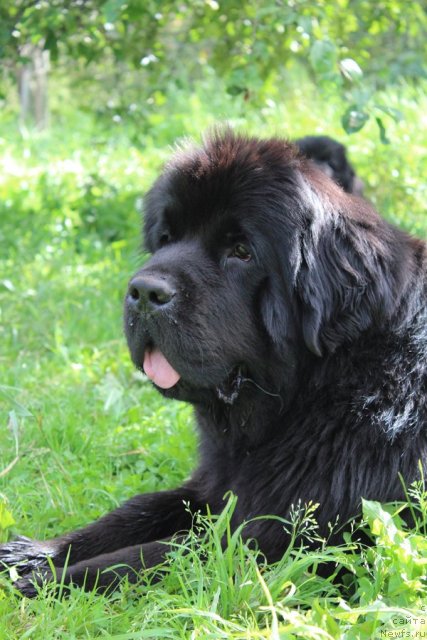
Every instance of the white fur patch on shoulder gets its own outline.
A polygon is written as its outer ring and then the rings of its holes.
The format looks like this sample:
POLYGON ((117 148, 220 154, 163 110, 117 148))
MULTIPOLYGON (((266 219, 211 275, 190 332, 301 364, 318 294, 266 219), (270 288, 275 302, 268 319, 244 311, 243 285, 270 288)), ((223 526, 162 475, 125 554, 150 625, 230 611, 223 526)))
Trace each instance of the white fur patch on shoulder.
POLYGON ((302 208, 310 212, 312 216, 310 228, 314 244, 316 245, 319 239, 322 230, 327 226, 331 225, 335 226, 338 222, 339 214, 337 207, 332 205, 327 195, 323 193, 319 193, 303 174, 299 174, 298 186, 300 193, 300 200, 302 208))

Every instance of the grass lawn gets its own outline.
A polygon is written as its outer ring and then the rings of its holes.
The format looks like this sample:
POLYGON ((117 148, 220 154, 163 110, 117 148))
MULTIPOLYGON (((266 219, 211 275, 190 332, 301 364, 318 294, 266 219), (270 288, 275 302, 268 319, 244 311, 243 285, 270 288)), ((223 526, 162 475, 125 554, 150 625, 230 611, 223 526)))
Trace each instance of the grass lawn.
MULTIPOLYGON (((208 111, 194 98, 188 102, 189 111, 167 127, 153 124, 153 131, 137 148, 129 142, 125 130, 110 131, 96 127, 82 115, 47 132, 18 137, 10 123, 0 123, 0 525, 0 541, 18 532, 36 538, 51 537, 89 522, 137 493, 176 486, 191 472, 197 456, 190 406, 163 400, 131 365, 122 331, 121 308, 127 280, 143 259, 139 249, 139 200, 165 157, 176 132, 195 134, 216 119, 228 116, 242 129, 266 135, 276 133, 291 136, 321 132, 339 137, 349 148, 351 158, 367 185, 367 194, 386 217, 412 232, 427 238, 426 133, 427 100, 409 87, 389 97, 389 102, 403 111, 404 121, 389 124, 390 146, 381 145, 374 123, 352 139, 341 133, 336 103, 315 107, 296 92, 285 107, 269 104, 262 113, 243 116, 229 105, 208 111)), ((290 546, 280 564, 265 568, 235 534, 224 552, 219 544, 234 506, 232 497, 220 519, 204 518, 200 524, 205 531, 206 562, 201 563, 199 550, 191 537, 173 552, 166 578, 159 584, 125 585, 110 598, 76 590, 61 602, 46 587, 41 598, 31 601, 17 595, 6 572, 0 579, 0 639, 161 638, 290 638, 312 639, 337 638, 427 637, 427 495, 423 486, 410 488, 410 498, 417 524, 412 531, 405 530, 398 516, 399 507, 365 503, 365 526, 376 544, 367 550, 350 541, 344 550, 323 546, 317 553, 290 546), (316 576, 316 566, 323 560, 347 568, 335 583, 316 576), (413 636, 385 635, 405 631, 413 636)), ((303 519, 308 532, 315 535, 312 510, 303 519)))

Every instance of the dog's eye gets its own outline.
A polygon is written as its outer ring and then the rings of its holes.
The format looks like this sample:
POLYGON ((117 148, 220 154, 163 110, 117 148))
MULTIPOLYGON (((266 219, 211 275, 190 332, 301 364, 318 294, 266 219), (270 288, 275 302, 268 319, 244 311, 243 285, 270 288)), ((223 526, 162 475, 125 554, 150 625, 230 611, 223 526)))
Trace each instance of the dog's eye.
POLYGON ((166 231, 162 233, 159 238, 159 246, 162 247, 169 243, 171 240, 171 236, 169 232, 167 231, 166 231))
POLYGON ((246 246, 240 243, 239 243, 232 249, 229 255, 229 257, 235 257, 243 261, 247 261, 251 260, 251 254, 246 246))

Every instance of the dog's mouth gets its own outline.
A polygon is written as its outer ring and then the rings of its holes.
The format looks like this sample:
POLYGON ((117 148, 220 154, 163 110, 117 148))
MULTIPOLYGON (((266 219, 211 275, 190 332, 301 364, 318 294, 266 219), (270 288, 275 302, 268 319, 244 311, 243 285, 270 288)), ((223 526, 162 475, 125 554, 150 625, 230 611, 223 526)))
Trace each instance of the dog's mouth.
MULTIPOLYGON (((174 368, 159 348, 151 345, 145 349, 143 364, 143 369, 148 378, 161 390, 165 391, 173 389, 181 379, 181 375, 174 368)), ((218 385, 215 388, 215 393, 218 399, 229 405, 233 405, 239 395, 241 387, 245 379, 241 365, 234 367, 227 377, 218 385)))

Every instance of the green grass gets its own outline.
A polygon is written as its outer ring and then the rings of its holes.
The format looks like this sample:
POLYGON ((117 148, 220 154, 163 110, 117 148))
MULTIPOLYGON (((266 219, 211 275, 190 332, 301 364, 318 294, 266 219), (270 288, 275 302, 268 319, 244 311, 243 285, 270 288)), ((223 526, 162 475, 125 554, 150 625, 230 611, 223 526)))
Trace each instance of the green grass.
MULTIPOLYGON (((367 195, 387 217, 412 232, 427 238, 426 195, 426 102, 421 93, 408 87, 387 97, 388 103, 404 112, 405 120, 388 125, 392 146, 381 145, 374 123, 352 139, 342 133, 339 126, 340 105, 331 99, 320 103, 313 88, 307 86, 288 95, 286 105, 269 102, 260 113, 246 113, 244 104, 225 96, 209 100, 202 94, 176 96, 167 121, 166 111, 155 114, 137 148, 129 142, 126 125, 112 131, 79 113, 46 133, 28 133, 22 140, 9 124, 0 125, 0 361, 0 540, 17 532, 37 538, 50 537, 87 523, 136 493, 175 486, 188 476, 197 459, 191 409, 182 403, 165 402, 131 366, 123 336, 121 310, 127 280, 144 258, 140 253, 138 200, 155 175, 176 135, 196 134, 217 120, 229 119, 244 130, 265 135, 275 133, 292 136, 318 132, 335 135, 349 146, 351 156, 367 186, 367 195)), ((58 602, 47 587, 42 598, 34 601, 19 598, 6 575, 0 581, 0 638, 175 638, 381 638, 392 629, 427 633, 427 619, 426 544, 427 497, 422 486, 411 496, 418 524, 411 532, 404 529, 396 508, 366 503, 365 526, 376 543, 369 550, 349 542, 347 550, 325 546, 316 553, 290 546, 280 564, 266 568, 236 535, 230 538, 228 550, 221 551, 220 538, 227 530, 233 499, 219 520, 208 518, 201 521, 207 561, 200 562, 200 550, 192 538, 176 548, 162 584, 125 585, 111 599, 74 590, 68 599, 58 602), (316 576, 316 565, 323 560, 347 569, 337 583, 316 576)))

